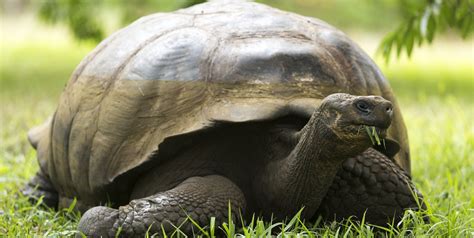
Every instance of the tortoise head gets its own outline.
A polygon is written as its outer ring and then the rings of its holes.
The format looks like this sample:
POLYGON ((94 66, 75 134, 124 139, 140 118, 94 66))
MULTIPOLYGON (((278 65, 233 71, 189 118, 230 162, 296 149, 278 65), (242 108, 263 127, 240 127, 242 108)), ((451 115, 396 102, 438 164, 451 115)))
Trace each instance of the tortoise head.
POLYGON ((387 130, 391 123, 393 111, 391 102, 379 96, 357 96, 340 93, 336 93, 328 96, 323 100, 319 110, 324 119, 323 119, 326 124, 334 133, 337 137, 343 141, 352 143, 361 142, 366 143, 372 141, 367 132, 369 127, 371 132, 382 138, 385 138, 387 130))

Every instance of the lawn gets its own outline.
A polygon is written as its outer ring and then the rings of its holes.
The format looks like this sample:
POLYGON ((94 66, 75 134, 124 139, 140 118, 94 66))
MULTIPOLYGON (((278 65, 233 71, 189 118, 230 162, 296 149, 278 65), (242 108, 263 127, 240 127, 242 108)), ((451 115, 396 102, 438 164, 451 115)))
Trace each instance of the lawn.
MULTIPOLYGON (((400 230, 389 229, 388 234, 395 236, 411 235, 415 236, 474 237, 474 157, 474 102, 472 96, 474 89, 472 48, 466 47, 457 50, 471 50, 471 54, 467 53, 467 58, 453 56, 452 50, 456 51, 457 46, 443 41, 447 45, 440 55, 433 56, 429 49, 416 54, 412 61, 404 60, 387 65, 380 63, 384 72, 390 80, 399 101, 408 127, 412 158, 413 178, 416 185, 426 198, 428 205, 427 215, 431 218, 431 224, 423 224, 420 213, 407 212, 403 226, 400 230)), ((61 40, 53 43, 42 41, 31 42, 1 41, 0 78, 0 236, 5 235, 13 237, 37 236, 64 236, 73 235, 80 216, 68 208, 58 212, 40 208, 39 204, 30 204, 19 194, 19 190, 38 168, 34 151, 27 142, 26 135, 29 128, 40 123, 53 113, 61 90, 72 71, 86 53, 91 49, 91 45, 78 45, 69 41, 61 40)), ((348 222, 341 224, 310 224, 301 222, 296 218, 283 224, 274 223, 275 227, 283 227, 286 234, 314 235, 331 237, 344 235, 365 237, 374 235, 373 227, 367 225, 348 222)), ((245 229, 236 228, 237 233, 244 234, 263 235, 269 232, 271 224, 256 221, 245 229)), ((232 221, 238 225, 241 221, 232 221)))

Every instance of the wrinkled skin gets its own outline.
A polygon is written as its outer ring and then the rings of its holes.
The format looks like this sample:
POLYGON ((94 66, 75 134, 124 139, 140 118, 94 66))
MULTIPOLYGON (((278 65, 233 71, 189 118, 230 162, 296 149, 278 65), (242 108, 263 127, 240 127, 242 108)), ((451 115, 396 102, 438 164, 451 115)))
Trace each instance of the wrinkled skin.
MULTIPOLYGON (((269 121, 235 124, 224 123, 207 131, 186 136, 190 144, 185 151, 169 155, 174 157, 143 173, 134 185, 129 204, 117 209, 99 206, 88 210, 80 221, 79 230, 89 236, 113 236, 121 226, 121 234, 127 237, 144 235, 148 228, 151 233, 172 229, 172 224, 181 224, 188 215, 202 225, 208 224, 210 217, 216 217, 218 223, 226 220, 229 201, 235 217, 241 211, 244 217, 260 214, 267 218, 283 219, 296 213, 301 207, 305 207, 302 214, 302 219, 309 219, 314 216, 322 215, 327 218, 346 218, 350 215, 361 217, 368 208, 367 222, 382 224, 399 215, 407 208, 416 208, 416 202, 409 192, 413 187, 405 173, 383 154, 371 148, 371 142, 364 130, 364 126, 375 126, 383 138, 390 124, 392 115, 392 104, 379 96, 353 96, 346 94, 332 94, 324 99, 321 105, 309 119, 289 117, 269 121), (349 182, 356 183, 348 189, 337 189, 349 182), (388 176, 392 187, 383 187, 388 176), (382 199, 388 194, 394 194, 394 199, 382 199), (351 202, 347 204, 344 197, 350 198, 351 202), (353 204, 365 203, 362 207, 353 204), (248 162, 234 163, 238 160, 248 162)), ((189 233, 192 228, 188 223, 182 228, 189 233)))

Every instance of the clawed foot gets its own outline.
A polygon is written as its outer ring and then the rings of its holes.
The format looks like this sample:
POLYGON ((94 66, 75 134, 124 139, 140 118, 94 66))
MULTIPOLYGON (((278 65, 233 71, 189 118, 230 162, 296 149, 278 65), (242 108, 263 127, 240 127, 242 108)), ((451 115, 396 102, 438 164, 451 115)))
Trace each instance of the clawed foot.
POLYGON ((117 209, 110 208, 102 206, 97 206, 87 211, 82 217, 78 226, 78 229, 80 233, 75 236, 78 237, 82 237, 82 235, 89 237, 115 237, 117 230, 114 226, 119 217, 119 213, 117 209))
MULTIPOLYGON (((202 226, 209 224, 209 217, 215 217, 216 223, 226 221, 230 203, 233 217, 237 211, 245 209, 246 203, 244 196, 240 189, 227 178, 217 175, 210 175, 202 177, 191 177, 184 181, 173 189, 147 197, 133 200, 127 205, 115 209, 101 206, 92 208, 85 213, 81 219, 78 227, 79 231, 88 237, 115 237, 117 232, 124 237, 142 237, 148 233, 152 234, 164 232, 169 232, 174 230, 174 225, 179 226, 181 231, 188 233, 192 232, 192 223, 186 222, 189 217, 202 226)), ((76 237, 81 237, 80 232, 76 237)))
POLYGON ((416 189, 405 172, 389 158, 375 150, 370 149, 356 157, 347 159, 343 164, 320 206, 319 215, 323 215, 324 218, 340 220, 353 216, 359 219, 365 218, 366 222, 377 225, 384 226, 394 220, 398 223, 406 209, 418 210, 419 209, 426 209, 422 196, 416 189))

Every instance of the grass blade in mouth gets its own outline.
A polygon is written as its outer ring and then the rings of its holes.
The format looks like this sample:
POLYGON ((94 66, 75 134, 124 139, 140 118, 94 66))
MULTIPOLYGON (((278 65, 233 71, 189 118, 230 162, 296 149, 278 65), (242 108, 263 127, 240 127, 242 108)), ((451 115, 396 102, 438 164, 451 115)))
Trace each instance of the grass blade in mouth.
POLYGON ((365 128, 370 139, 373 145, 375 145, 375 142, 373 138, 369 127, 367 126, 365 126, 365 128))
POLYGON ((385 141, 386 140, 382 139, 382 143, 379 136, 377 132, 375 127, 374 126, 368 127, 370 126, 365 126, 366 131, 373 145, 382 145, 383 142, 384 147, 385 149, 385 141))
POLYGON ((377 132, 375 127, 373 125, 372 130, 372 134, 374 137, 377 143, 377 145, 381 145, 380 139, 377 132))

